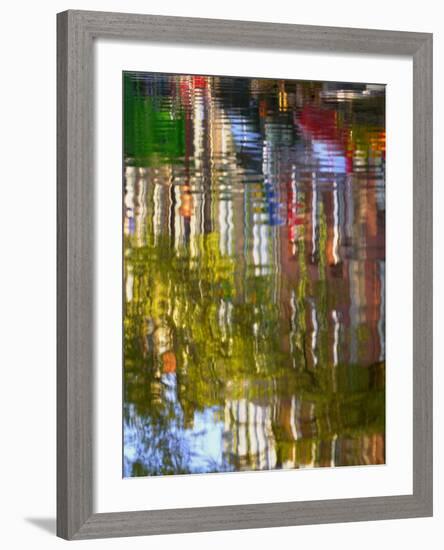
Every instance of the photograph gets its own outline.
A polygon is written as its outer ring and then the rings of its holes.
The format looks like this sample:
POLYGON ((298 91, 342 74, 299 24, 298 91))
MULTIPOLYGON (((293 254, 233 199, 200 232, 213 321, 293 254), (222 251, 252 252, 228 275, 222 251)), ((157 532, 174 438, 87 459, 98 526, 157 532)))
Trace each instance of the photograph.
POLYGON ((123 71, 122 76, 123 118, 122 124, 123 354, 123 478, 349 466, 373 466, 386 464, 386 405, 385 320, 386 88, 383 84, 123 71))
POLYGON ((413 6, 376 0, 363 9, 354 2, 210 2, 202 0, 156 2, 78 0, 73 6, 58 0, 43 2, 5 2, 2 40, 4 85, 0 87, 3 133, 2 288, 3 450, 1 454, 3 547, 8 550, 66 550, 67 542, 82 550, 217 550, 297 546, 313 550, 438 549, 444 533, 444 471, 438 458, 443 445, 444 406, 437 406, 443 389, 441 337, 444 306, 444 261, 440 260, 440 209, 444 204, 444 176, 439 129, 444 113, 437 91, 444 88, 444 27, 439 3, 429 0, 413 6))

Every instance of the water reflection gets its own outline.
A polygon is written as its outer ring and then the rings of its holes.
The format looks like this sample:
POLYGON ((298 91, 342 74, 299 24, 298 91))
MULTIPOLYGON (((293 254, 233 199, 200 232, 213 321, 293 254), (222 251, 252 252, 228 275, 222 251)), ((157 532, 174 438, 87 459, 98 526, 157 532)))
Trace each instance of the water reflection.
POLYGON ((134 476, 385 463, 385 100, 384 87, 314 82, 134 73, 124 73, 124 267, 125 289, 124 343, 124 476, 134 476))

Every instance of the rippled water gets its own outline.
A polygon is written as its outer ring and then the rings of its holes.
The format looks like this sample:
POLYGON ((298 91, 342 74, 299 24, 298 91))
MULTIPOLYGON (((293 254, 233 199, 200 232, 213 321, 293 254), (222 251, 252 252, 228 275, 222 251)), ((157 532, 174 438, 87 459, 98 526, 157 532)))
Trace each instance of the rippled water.
POLYGON ((125 281, 124 350, 124 477, 136 476, 385 463, 385 92, 383 87, 351 84, 138 73, 124 73, 124 275, 125 281))

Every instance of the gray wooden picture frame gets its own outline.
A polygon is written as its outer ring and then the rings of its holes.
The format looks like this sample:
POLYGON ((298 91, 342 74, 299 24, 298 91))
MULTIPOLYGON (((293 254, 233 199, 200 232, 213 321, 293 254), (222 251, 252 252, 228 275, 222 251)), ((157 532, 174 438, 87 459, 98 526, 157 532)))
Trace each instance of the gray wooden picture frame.
POLYGON ((286 526, 309 524, 432 516, 433 506, 432 447, 432 97, 432 34, 345 28, 336 28, 282 24, 81 11, 66 11, 57 15, 57 131, 58 135, 57 156, 57 298, 57 534, 66 539, 75 539, 286 526), (409 495, 145 511, 102 513, 93 513, 93 341, 94 297, 94 218, 93 45, 96 38, 135 39, 160 43, 176 43, 275 49, 325 51, 408 56, 413 59, 413 294, 413 494, 409 495))

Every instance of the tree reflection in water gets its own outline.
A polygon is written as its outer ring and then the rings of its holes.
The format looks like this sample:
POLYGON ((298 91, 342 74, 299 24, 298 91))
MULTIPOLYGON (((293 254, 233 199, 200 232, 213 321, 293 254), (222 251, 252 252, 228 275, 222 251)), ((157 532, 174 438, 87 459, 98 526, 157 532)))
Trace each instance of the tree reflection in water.
POLYGON ((347 465, 379 464, 385 462, 385 89, 352 84, 135 73, 124 73, 124 476, 136 476, 347 465))

